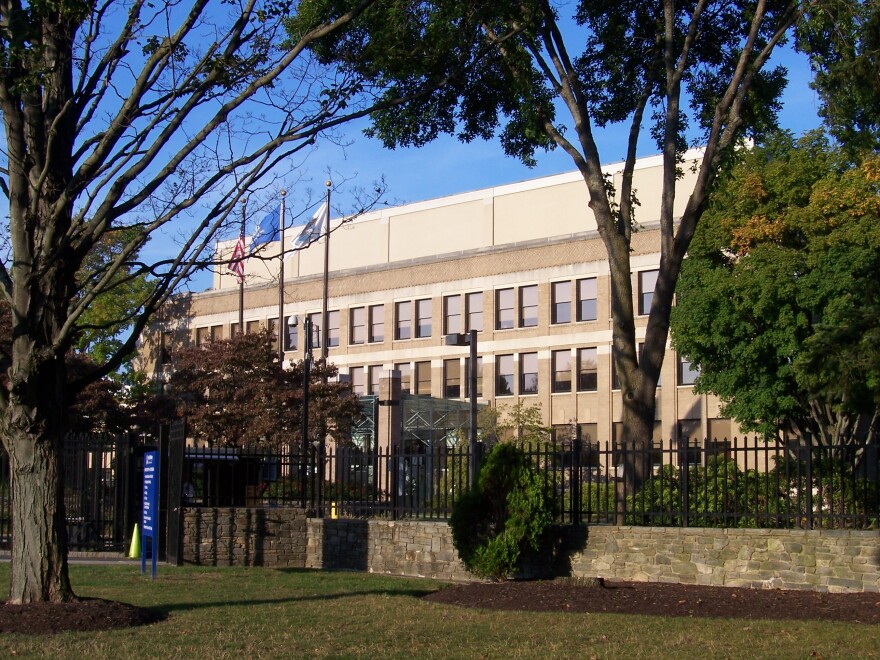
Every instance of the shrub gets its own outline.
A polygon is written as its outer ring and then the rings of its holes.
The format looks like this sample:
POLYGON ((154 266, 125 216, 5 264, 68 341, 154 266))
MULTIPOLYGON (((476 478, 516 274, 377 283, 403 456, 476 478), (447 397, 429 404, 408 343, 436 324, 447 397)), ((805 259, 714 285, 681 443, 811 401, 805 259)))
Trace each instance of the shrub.
POLYGON ((476 487, 462 495, 455 504, 450 521, 454 544, 462 560, 470 571, 478 576, 497 580, 511 577, 516 571, 522 551, 526 549, 539 550, 554 519, 553 500, 540 475, 524 452, 511 444, 499 444, 488 453, 481 468, 476 487))

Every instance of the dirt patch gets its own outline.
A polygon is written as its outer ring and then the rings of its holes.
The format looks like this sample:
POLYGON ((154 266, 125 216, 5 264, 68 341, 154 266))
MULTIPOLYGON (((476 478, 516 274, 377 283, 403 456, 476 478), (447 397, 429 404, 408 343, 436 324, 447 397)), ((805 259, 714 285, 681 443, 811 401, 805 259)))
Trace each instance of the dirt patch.
POLYGON ((0 604, 0 633, 17 633, 43 635, 73 630, 84 631, 108 630, 150 624, 164 619, 164 614, 124 603, 99 599, 82 598, 74 602, 56 604, 46 603, 38 603, 23 605, 0 604))
POLYGON ((495 583, 478 583, 450 586, 424 597, 430 601, 482 609, 517 611, 615 613, 689 617, 714 617, 771 620, 776 619, 825 620, 880 624, 880 593, 834 594, 795 590, 765 590, 656 583, 607 581, 596 585, 581 585, 568 580, 559 579, 550 581, 522 581, 495 583))

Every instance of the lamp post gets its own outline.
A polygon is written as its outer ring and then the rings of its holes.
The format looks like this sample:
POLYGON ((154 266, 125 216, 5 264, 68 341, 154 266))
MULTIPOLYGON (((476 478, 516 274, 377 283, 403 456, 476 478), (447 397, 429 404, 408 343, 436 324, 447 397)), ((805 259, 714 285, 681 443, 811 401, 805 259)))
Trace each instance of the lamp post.
MULTIPOLYGON (((311 363, 313 358, 312 337, 312 320, 306 315, 303 321, 303 338, 304 348, 303 371, 303 379, 302 383, 303 391, 301 426, 301 452, 305 459, 308 446, 309 428, 308 419, 310 398, 309 394, 311 363)), ((301 484, 302 506, 306 507, 306 481, 305 474, 301 474, 301 484)), ((298 323, 298 316, 290 316, 289 323, 290 327, 296 327, 298 323)), ((302 463, 304 470, 307 462, 302 463)))
POLYGON ((467 334, 461 333, 453 333, 445 336, 445 345, 450 346, 469 346, 469 371, 468 376, 470 409, 469 440, 468 485, 470 489, 476 485, 479 462, 478 450, 477 408, 477 331, 472 329, 467 334))

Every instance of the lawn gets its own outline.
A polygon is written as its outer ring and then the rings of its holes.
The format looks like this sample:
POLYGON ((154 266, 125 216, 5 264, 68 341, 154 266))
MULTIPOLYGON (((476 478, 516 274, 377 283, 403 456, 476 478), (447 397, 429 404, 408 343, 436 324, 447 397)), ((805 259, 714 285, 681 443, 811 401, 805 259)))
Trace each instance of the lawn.
MULTIPOLYGON (((155 582, 140 575, 138 564, 114 566, 72 565, 72 580, 79 595, 119 600, 167 612, 167 620, 150 626, 98 633, 75 632, 43 637, 4 635, 0 640, 0 657, 40 657, 90 659, 107 658, 170 658, 349 657, 490 658, 551 657, 614 658, 805 658, 880 657, 880 626, 818 622, 773 621, 759 622, 730 619, 697 619, 591 614, 505 613, 464 609, 422 601, 420 596, 444 586, 433 581, 338 572, 231 568, 160 567, 155 582)), ((0 580, 8 584, 8 564, 0 565, 0 580)))

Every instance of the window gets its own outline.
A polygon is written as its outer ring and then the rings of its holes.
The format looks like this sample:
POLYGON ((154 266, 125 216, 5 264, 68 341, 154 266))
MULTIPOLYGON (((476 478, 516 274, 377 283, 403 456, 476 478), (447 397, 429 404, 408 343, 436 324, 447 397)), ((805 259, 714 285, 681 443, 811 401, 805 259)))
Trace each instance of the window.
POLYGON ((298 326, 292 326, 290 322, 291 316, 287 316, 285 319, 285 327, 286 329, 284 350, 289 351, 296 350, 298 343, 298 326))
POLYGON ((395 339, 402 340, 411 338, 411 302, 398 302, 396 305, 396 318, 395 339))
POLYGON ((206 346, 209 341, 210 337, 210 330, 208 327, 196 328, 196 347, 202 347, 206 346))
POLYGON ((461 304, 462 298, 460 295, 444 296, 444 334, 449 334, 458 333, 463 331, 462 324, 462 313, 461 304))
POLYGON ((337 347, 340 343, 340 313, 338 310, 328 311, 328 330, 327 335, 328 347, 337 347))
POLYGON ((363 306, 350 309, 350 325, 349 344, 355 345, 365 343, 366 339, 366 310, 363 306))
POLYGON ((239 328, 238 323, 231 323, 230 326, 230 338, 235 338, 239 333, 239 328))
POLYGON ((407 363, 394 364, 394 369, 400 372, 401 376, 401 392, 407 394, 412 393, 411 384, 411 365, 407 363))
POLYGON ((369 378, 368 385, 368 394, 374 395, 378 395, 380 391, 380 380, 382 372, 382 365, 373 365, 368 367, 369 378))
POLYGON ((246 321, 246 334, 255 334, 259 332, 260 328, 260 322, 257 320, 246 321))
MULTIPOLYGON (((273 351, 277 352, 279 347, 278 342, 278 318, 270 318, 268 321, 268 327, 270 334, 273 351)), ((219 340, 219 333, 223 328, 220 326, 215 326, 218 332, 217 337, 219 340)), ((214 338, 214 328, 212 328, 212 341, 214 338)))
POLYGON ((421 338, 430 337, 432 332, 432 314, 431 305, 432 301, 430 299, 416 300, 416 337, 421 338))
POLYGON ((585 278, 577 281, 577 295, 578 299, 577 316, 577 321, 593 321, 597 319, 597 282, 596 278, 585 278))
POLYGON ((577 387, 577 391, 597 391, 597 349, 593 347, 591 348, 582 348, 577 350, 577 368, 578 372, 577 387))
POLYGON ((612 346, 611 359, 611 384, 612 390, 620 390, 621 388, 619 376, 618 376, 615 358, 616 352, 612 346))
POLYGON ((369 342, 375 343, 384 341, 384 305, 373 305, 369 307, 369 342))
POLYGON ((160 365, 165 365, 170 363, 172 359, 172 355, 173 337, 171 332, 167 331, 163 331, 160 335, 160 344, 159 357, 160 365))
POLYGON ((431 365, 429 361, 415 363, 415 389, 414 394, 431 396, 431 365))
POLYGON ((467 293, 466 302, 467 324, 465 330, 468 331, 475 330, 479 332, 483 330, 483 292, 467 293))
POLYGON ((317 349, 321 348, 322 330, 320 326, 322 313, 312 313, 308 315, 308 319, 310 320, 312 332, 311 346, 313 349, 317 349))
POLYGON ((568 281, 552 283, 552 314, 551 323, 555 324, 568 323, 571 321, 571 282, 568 281))
POLYGON ((349 371, 351 382, 352 392, 358 396, 366 395, 364 375, 364 367, 351 367, 349 371))
POLYGON ((657 281, 659 270, 642 271, 638 273, 638 311, 639 315, 645 315, 649 314, 657 281))
POLYGON ((536 327, 538 324, 538 289, 536 284, 528 286, 520 287, 520 327, 536 327))
MULTIPOLYGON (((477 358, 476 368, 477 382, 476 393, 477 397, 481 397, 483 392, 483 368, 482 357, 477 358)), ((464 374, 465 382, 465 397, 470 397, 470 358, 465 358, 465 370, 464 374)))
POLYGON ((514 362, 513 355, 499 355, 496 359, 497 378, 496 389, 496 396, 509 396, 514 394, 514 362))
POLYGON ((537 353, 524 353, 519 355, 520 363, 520 394, 538 394, 538 362, 537 353))
POLYGON ((571 370, 571 350, 560 350, 552 352, 552 359, 553 379, 552 392, 557 393, 564 393, 571 392, 572 387, 571 370))
POLYGON ((699 369, 695 366, 683 356, 679 355, 678 358, 678 385, 693 385, 696 379, 699 375, 699 369))
POLYGON ((496 291, 496 330, 511 329, 514 327, 514 289, 509 288, 505 289, 500 289, 496 291))
POLYGON ((459 359, 448 359, 444 361, 444 398, 460 398, 461 394, 461 367, 459 359))
MULTIPOLYGON (((210 337, 211 341, 217 341, 222 340, 223 325, 215 325, 210 327, 210 337)), ((270 329, 274 332, 274 325, 277 321, 277 319, 270 319, 270 329)))

